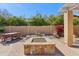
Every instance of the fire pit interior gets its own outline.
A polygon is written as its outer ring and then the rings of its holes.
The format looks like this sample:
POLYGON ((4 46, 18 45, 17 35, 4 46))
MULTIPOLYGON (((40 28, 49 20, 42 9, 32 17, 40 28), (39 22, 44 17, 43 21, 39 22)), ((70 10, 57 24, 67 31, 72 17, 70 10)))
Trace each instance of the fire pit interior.
POLYGON ((32 42, 48 42, 44 39, 46 38, 34 38, 33 37, 32 42))

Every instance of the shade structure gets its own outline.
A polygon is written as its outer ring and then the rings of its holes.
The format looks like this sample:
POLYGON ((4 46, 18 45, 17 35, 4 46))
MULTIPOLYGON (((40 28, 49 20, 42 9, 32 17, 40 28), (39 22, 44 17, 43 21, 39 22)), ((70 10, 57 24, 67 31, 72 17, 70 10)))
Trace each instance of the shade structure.
POLYGON ((73 14, 74 12, 78 12, 79 10, 79 4, 77 3, 67 3, 63 5, 61 9, 60 7, 60 11, 63 12, 64 16, 64 41, 68 46, 72 46, 73 42, 73 38, 74 40, 73 35, 73 14))

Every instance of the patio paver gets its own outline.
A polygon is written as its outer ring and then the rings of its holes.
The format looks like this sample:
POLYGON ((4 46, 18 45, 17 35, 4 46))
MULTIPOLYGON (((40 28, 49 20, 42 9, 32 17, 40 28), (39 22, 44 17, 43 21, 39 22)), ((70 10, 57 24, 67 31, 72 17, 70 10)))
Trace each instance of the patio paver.
POLYGON ((72 47, 68 47, 64 42, 64 39, 63 38, 59 39, 54 38, 54 39, 51 40, 56 44, 56 47, 66 56, 79 56, 79 48, 72 47))

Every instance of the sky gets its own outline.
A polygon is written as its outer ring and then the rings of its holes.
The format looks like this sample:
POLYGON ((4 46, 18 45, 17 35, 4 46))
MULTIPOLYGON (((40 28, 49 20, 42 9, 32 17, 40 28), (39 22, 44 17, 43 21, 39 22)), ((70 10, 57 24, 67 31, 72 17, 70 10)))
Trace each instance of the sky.
POLYGON ((7 9, 7 11, 11 14, 15 16, 22 16, 28 18, 37 14, 38 13, 40 13, 44 15, 52 15, 50 14, 54 15, 58 15, 59 13, 59 9, 65 4, 63 3, 0 3, 0 9, 7 9))

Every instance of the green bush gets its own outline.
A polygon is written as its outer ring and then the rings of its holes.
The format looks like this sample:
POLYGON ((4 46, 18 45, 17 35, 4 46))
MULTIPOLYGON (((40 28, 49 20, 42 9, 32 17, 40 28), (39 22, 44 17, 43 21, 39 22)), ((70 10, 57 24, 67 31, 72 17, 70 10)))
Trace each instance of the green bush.
POLYGON ((3 33, 4 31, 4 27, 0 27, 0 33, 3 33))
POLYGON ((75 18, 74 20, 73 18, 73 25, 79 25, 79 19, 75 18))

